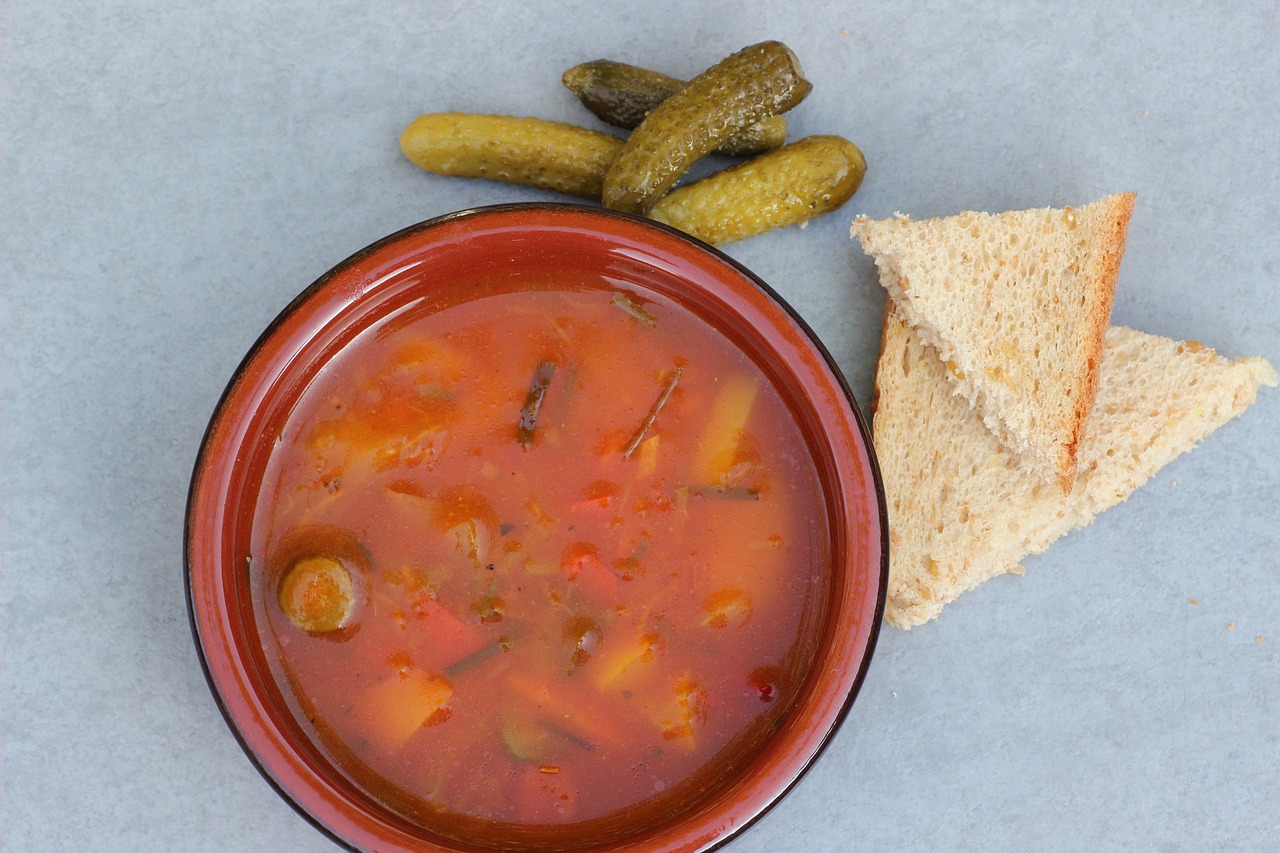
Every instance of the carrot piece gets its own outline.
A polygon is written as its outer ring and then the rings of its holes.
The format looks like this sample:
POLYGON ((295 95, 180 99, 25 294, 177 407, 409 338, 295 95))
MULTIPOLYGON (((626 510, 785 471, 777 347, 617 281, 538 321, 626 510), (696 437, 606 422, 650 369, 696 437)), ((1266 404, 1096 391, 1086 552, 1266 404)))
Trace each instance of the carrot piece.
POLYGON ((432 721, 442 711, 453 694, 453 687, 443 678, 431 675, 419 668, 399 672, 375 684, 355 706, 361 732, 374 746, 385 751, 393 751, 403 747, 418 729, 432 721))
POLYGON ((660 438, 658 434, 645 439, 639 446, 637 456, 638 468, 637 473, 639 477, 645 477, 653 474, 656 471, 660 438))
POLYGON ((615 684, 625 673, 638 671, 641 666, 654 660, 664 650, 664 642, 660 635, 652 631, 645 631, 617 648, 609 649, 607 642, 606 651, 601 656, 592 674, 592 683, 598 690, 604 690, 615 684))
POLYGON ((714 486, 724 485, 737 460, 739 446, 758 391, 757 383, 744 376, 735 376, 723 382, 714 400, 699 443, 694 476, 701 481, 714 486))

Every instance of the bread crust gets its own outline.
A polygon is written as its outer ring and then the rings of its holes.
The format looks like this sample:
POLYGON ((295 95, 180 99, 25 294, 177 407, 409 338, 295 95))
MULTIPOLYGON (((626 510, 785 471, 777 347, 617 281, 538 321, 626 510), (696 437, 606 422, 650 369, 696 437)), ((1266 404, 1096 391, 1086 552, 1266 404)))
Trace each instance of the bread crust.
MULTIPOLYGON (((894 311, 893 300, 886 294, 882 313, 881 336, 877 357, 877 365, 881 364, 884 359, 888 337, 886 331, 889 327, 894 311)), ((873 419, 879 407, 880 397, 882 389, 881 384, 881 371, 877 369, 873 382, 872 395, 870 403, 870 411, 873 419)))
POLYGON ((1136 192, 1124 192, 1111 197, 1107 218, 1110 228, 1102 250, 1096 260, 1098 268, 1090 278, 1095 284, 1095 298, 1089 316, 1091 331, 1088 354, 1088 366, 1080 391, 1075 400, 1074 419, 1069 438, 1059 459, 1059 484, 1064 495, 1070 493, 1076 478, 1079 447, 1086 432, 1088 419, 1097 396, 1099 370, 1105 335, 1108 328, 1122 259, 1126 248, 1129 223, 1135 206, 1136 192))

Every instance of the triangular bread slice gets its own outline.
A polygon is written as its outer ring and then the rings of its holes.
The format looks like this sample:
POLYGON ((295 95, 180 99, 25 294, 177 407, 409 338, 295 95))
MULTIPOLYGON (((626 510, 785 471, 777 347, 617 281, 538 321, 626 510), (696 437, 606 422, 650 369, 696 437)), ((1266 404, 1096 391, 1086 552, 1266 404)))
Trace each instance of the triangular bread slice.
POLYGON ((1096 514, 1120 502, 1166 464, 1253 403, 1260 384, 1276 385, 1276 371, 1262 358, 1229 360, 1197 342, 1182 343, 1118 326, 1107 329, 1096 402, 1088 434, 1080 447, 1078 473, 1070 495, 1029 476, 948 381, 948 371, 936 350, 922 343, 893 305, 887 306, 875 387, 873 434, 889 508, 891 566, 886 620, 900 627, 912 627, 935 617, 947 602, 996 574, 1023 571, 1019 561, 1073 529, 1089 524, 1096 514))
POLYGON ((1135 196, 1124 192, 1075 210, 1046 208, 993 214, 970 212, 917 222, 905 217, 876 221, 858 218, 851 230, 877 264, 881 283, 924 342, 937 348, 957 389, 978 410, 987 426, 1041 479, 1057 480, 1064 492, 1072 488, 1079 444, 1095 397, 1098 356, 1113 304, 1115 287, 1135 196))

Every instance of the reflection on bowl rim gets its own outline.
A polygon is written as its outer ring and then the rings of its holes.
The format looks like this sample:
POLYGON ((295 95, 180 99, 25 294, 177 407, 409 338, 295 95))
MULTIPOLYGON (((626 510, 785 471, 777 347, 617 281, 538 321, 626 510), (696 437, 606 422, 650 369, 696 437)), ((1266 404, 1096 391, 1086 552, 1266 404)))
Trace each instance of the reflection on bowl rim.
MULTIPOLYGON (((665 824, 645 830, 642 837, 610 849, 634 849, 659 841, 668 850, 709 850, 730 842, 777 804, 821 755, 848 713, 860 689, 876 645, 886 597, 888 573, 888 529, 885 496, 868 426, 833 358, 803 319, 759 277, 725 254, 675 229, 635 216, 578 204, 520 203, 473 208, 430 219, 391 234, 338 263, 290 302, 263 331, 232 374, 206 430, 195 462, 185 518, 184 569, 188 614, 200 662, 217 705, 248 758, 282 798, 336 843, 357 850, 360 843, 400 844, 386 849, 425 850, 473 849, 443 837, 431 840, 412 837, 411 824, 390 813, 371 814, 331 783, 338 770, 316 766, 283 741, 287 737, 271 725, 273 708, 252 687, 250 669, 238 652, 261 644, 225 608, 222 579, 231 570, 220 541, 228 536, 223 522, 203 528, 200 522, 211 513, 221 522, 225 480, 237 470, 235 461, 224 462, 225 477, 206 489, 208 469, 219 461, 214 444, 242 446, 223 426, 227 412, 254 413, 260 398, 233 410, 243 380, 286 323, 344 273, 402 243, 457 223, 499 222, 509 216, 532 230, 575 227, 607 242, 622 234, 684 253, 718 269, 717 281, 737 297, 762 296, 773 323, 789 324, 838 400, 839 426, 848 431, 854 459, 832 461, 856 466, 862 477, 862 501, 874 495, 876 512, 859 520, 878 526, 878 537, 865 536, 868 559, 856 569, 869 574, 874 553, 878 564, 873 601, 864 587, 861 619, 832 604, 808 681, 826 679, 820 692, 808 684, 779 730, 733 779, 750 781, 730 789, 738 798, 719 790, 665 824), (197 582, 194 545, 197 534, 219 539, 217 543, 200 542, 225 559, 209 561, 205 577, 197 582), (817 672, 834 655, 841 667, 817 672), (779 743, 794 747, 781 755, 779 743), (862 654, 842 653, 860 646, 862 654), (847 635, 836 629, 847 621, 847 635)), ((339 301, 350 305, 365 296, 364 290, 339 301)), ((427 251, 425 243, 406 251, 405 258, 427 251)), ((823 422, 822 437, 829 441, 832 424, 823 422)), ((847 515, 857 501, 840 501, 847 515)), ((851 531, 840 544, 859 539, 851 531)), ((823 446, 833 458, 841 449, 823 446)), ((832 602, 843 590, 832 587, 832 602)), ((262 384, 258 375, 249 387, 262 384)), ((840 604, 852 597, 846 590, 840 604)))

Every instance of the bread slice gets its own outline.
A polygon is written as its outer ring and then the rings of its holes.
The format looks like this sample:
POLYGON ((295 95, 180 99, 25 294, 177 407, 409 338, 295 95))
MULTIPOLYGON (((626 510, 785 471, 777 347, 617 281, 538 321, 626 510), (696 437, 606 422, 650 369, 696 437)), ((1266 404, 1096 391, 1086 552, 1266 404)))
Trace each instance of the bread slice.
POLYGON ((1023 459, 1024 465, 1040 479, 1057 480, 1064 492, 1073 486, 1079 445, 1095 396, 1099 353, 1112 309, 1114 292, 1135 195, 1124 192, 1075 210, 1046 208, 993 214, 966 212, 950 217, 916 222, 905 217, 875 222, 860 217, 851 230, 876 261, 882 284, 924 342, 937 349, 960 393, 978 410, 988 427, 1023 459))
POLYGON ((1195 342, 1182 343, 1118 326, 1107 329, 1090 431, 1080 446, 1078 472, 1070 494, 1028 476, 1013 453, 1002 444, 952 386, 947 369, 936 350, 920 341, 892 304, 886 311, 875 389, 873 435, 888 501, 891 565, 886 620, 904 629, 928 621, 961 593, 1000 573, 1022 572, 1020 561, 1074 528, 1089 524, 1097 513, 1122 501, 1162 467, 1254 402, 1259 385, 1276 385, 1276 371, 1261 357, 1232 361, 1195 342))

